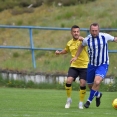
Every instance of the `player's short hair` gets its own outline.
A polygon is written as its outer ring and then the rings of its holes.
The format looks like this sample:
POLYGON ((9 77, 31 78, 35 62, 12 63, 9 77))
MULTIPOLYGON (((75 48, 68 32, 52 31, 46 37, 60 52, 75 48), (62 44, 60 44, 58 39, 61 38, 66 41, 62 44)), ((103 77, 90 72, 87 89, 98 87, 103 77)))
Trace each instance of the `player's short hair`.
POLYGON ((92 23, 90 26, 90 30, 91 28, 91 26, 98 26, 99 28, 99 24, 97 23, 92 23))
POLYGON ((74 24, 71 28, 71 32, 73 28, 81 28, 79 26, 75 25, 74 24))

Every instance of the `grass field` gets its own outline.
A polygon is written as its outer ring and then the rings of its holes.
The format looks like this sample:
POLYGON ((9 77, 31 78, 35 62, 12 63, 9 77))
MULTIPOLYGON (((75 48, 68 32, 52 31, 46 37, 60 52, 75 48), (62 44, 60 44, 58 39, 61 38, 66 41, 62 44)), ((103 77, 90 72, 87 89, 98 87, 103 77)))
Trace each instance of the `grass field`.
MULTIPOLYGON (((73 91, 72 94, 72 99, 73 101, 70 109, 66 109, 65 110, 64 105, 66 101, 66 95, 64 90, 49 90, 31 89, 26 89, 8 88, 0 88, 0 117, 115 117, 117 114, 117 110, 113 109, 111 105, 113 99, 117 97, 117 93, 115 92, 103 92, 102 102, 100 106, 101 107, 96 107, 95 104, 95 99, 92 103, 90 107, 91 108, 80 110, 77 108, 78 102, 78 96, 77 91, 73 91)), ((86 97, 87 98, 89 94, 89 92, 88 91, 86 97)))

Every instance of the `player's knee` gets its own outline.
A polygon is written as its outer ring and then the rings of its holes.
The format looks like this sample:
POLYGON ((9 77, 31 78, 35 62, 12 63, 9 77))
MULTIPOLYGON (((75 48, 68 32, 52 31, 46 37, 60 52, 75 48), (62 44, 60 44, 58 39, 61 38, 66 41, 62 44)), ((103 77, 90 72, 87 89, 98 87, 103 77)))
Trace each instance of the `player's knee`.
POLYGON ((84 80, 80 80, 80 86, 84 87, 85 85, 86 87, 86 81, 84 80))
POLYGON ((68 80, 65 82, 68 84, 72 84, 72 81, 68 80))
POLYGON ((72 84, 73 80, 73 78, 69 77, 68 76, 66 83, 68 84, 72 84))
POLYGON ((95 83, 95 85, 99 86, 101 82, 102 81, 97 80, 93 83, 95 83))

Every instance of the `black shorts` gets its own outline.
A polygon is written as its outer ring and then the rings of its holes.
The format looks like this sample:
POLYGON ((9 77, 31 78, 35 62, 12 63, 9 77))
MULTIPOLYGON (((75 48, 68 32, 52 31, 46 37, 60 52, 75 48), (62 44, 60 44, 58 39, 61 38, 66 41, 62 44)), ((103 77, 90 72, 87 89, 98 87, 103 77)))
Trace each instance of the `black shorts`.
POLYGON ((68 71, 68 76, 66 77, 73 77, 74 78, 74 82, 76 78, 79 77, 79 80, 82 79, 86 80, 87 74, 87 68, 78 68, 70 67, 68 71))

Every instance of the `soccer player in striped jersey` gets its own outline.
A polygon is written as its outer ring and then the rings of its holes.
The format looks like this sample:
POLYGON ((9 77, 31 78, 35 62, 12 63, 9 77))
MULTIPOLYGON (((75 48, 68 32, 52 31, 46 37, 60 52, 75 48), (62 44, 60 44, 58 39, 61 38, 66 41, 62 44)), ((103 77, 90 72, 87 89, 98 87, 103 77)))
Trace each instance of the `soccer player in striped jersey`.
MULTIPOLYGON (((72 87, 72 82, 76 80, 75 79, 79 76, 80 85, 79 98, 79 102, 78 107, 79 109, 83 109, 83 103, 86 92, 86 82, 87 68, 88 62, 89 60, 87 51, 87 47, 85 47, 79 57, 75 62, 71 64, 69 69, 66 83, 65 87, 67 95, 67 100, 65 106, 65 108, 70 108, 70 105, 72 101, 71 97, 72 87)), ((71 30, 71 34, 73 38, 67 42, 65 49, 61 50, 63 51, 58 51, 58 50, 54 53, 58 55, 63 54, 68 54, 66 53, 70 52, 72 57, 75 57, 75 55, 77 51, 78 48, 82 42, 83 38, 83 37, 80 36, 80 30, 79 26, 76 25, 72 26, 71 30)))
POLYGON ((80 53, 85 46, 88 46, 89 61, 87 75, 87 83, 90 89, 90 93, 89 97, 84 105, 86 107, 84 108, 89 108, 90 105, 94 97, 96 97, 96 104, 97 108, 99 106, 101 102, 100 100, 102 96, 102 93, 100 92, 99 91, 100 84, 106 75, 106 74, 108 70, 109 63, 108 48, 108 41, 117 42, 117 37, 115 37, 109 34, 105 33, 103 33, 99 32, 99 24, 97 23, 92 23, 90 26, 90 34, 85 38, 84 39, 81 46, 78 49, 75 57, 71 59, 72 64, 75 60, 77 60, 80 54, 80 53))

